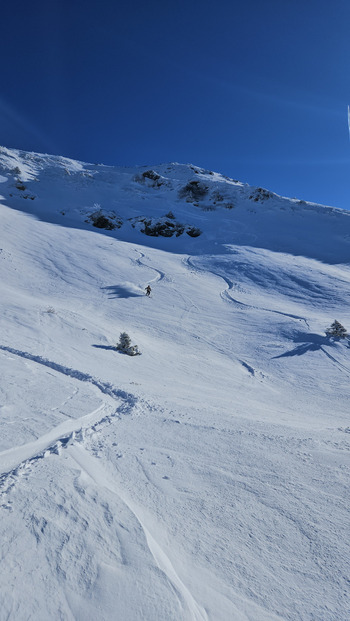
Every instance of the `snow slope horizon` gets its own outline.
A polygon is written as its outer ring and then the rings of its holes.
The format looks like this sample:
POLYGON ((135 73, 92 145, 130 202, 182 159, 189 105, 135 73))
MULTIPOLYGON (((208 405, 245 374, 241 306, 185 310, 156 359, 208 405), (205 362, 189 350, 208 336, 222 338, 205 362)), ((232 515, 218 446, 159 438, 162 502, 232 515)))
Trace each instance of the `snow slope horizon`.
POLYGON ((256 621, 291 620, 346 621, 349 608, 348 484, 349 462, 349 343, 328 339, 324 331, 335 318, 350 326, 349 213, 286 199, 194 167, 175 164, 123 170, 2 148, 0 155, 2 234, 0 258, 2 314, 0 349, 1 430, 0 463, 1 557, 6 570, 1 579, 0 619, 79 619, 256 621), (143 233, 139 217, 163 224, 165 220, 201 229, 201 235, 150 236, 143 233), (131 359, 113 349, 120 332, 126 330, 143 354, 131 359), (112 230, 96 229, 89 218, 96 212, 121 226, 112 230), (144 286, 152 285, 152 299, 144 297, 144 286))

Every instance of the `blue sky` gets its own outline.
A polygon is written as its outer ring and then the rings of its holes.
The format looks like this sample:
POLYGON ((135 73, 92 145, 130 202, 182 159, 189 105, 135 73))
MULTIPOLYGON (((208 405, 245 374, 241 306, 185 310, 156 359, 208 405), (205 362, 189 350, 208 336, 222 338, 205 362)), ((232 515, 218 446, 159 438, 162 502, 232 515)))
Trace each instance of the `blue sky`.
POLYGON ((157 1, 77 0, 18 0, 1 9, 2 34, 1 39, 0 144, 25 150, 54 153, 86 161, 117 165, 152 164, 171 161, 194 164, 217 171, 253 185, 260 185, 280 194, 350 209, 350 144, 347 126, 347 106, 350 101, 350 2, 346 0, 218 0, 157 1))

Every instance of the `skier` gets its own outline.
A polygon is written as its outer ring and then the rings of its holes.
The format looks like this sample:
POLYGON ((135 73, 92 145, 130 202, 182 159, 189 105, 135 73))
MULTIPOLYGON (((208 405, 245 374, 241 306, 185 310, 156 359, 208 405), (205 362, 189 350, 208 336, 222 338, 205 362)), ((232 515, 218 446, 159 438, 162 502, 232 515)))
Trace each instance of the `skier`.
POLYGON ((149 284, 145 289, 146 291, 146 296, 149 297, 151 292, 151 288, 149 284))

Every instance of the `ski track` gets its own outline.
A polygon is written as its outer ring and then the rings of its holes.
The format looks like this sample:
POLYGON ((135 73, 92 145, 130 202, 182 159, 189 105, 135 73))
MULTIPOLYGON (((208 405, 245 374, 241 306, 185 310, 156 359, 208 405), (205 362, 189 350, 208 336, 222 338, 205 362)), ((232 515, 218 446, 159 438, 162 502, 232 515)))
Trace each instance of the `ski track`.
POLYGON ((114 419, 133 409, 138 400, 132 395, 114 388, 109 384, 105 384, 89 375, 29 353, 6 346, 0 346, 1 350, 43 365, 79 381, 88 382, 99 389, 103 394, 122 401, 117 410, 103 415, 107 408, 106 404, 80 418, 66 421, 33 442, 4 451, 0 455, 0 467, 9 462, 13 465, 9 470, 0 474, 0 507, 12 511, 11 503, 5 499, 21 477, 27 478, 33 467, 39 460, 44 459, 52 455, 60 455, 62 450, 70 448, 69 454, 83 471, 100 487, 106 488, 118 497, 128 508, 134 516, 145 536, 149 550, 158 568, 164 573, 168 582, 178 599, 183 618, 193 621, 207 621, 208 617, 204 609, 198 604, 189 590, 179 577, 169 558, 155 538, 146 527, 140 515, 140 509, 136 510, 130 501, 126 500, 114 483, 109 480, 108 475, 94 457, 89 454, 82 444, 87 436, 108 424, 114 419))
MULTIPOLYGON (((105 403, 95 410, 77 419, 70 418, 36 440, 1 452, 0 457, 0 497, 6 495, 15 484, 19 477, 30 471, 30 467, 38 460, 53 454, 57 455, 73 441, 82 442, 86 436, 96 431, 102 426, 110 424, 113 419, 117 419, 133 410, 139 401, 133 394, 114 388, 110 383, 104 383, 88 374, 70 368, 29 353, 5 346, 0 346, 0 350, 7 352, 43 365, 67 376, 83 382, 87 382, 119 404, 116 409, 110 404, 105 403)), ((8 508, 7 504, 1 505, 8 508)))
POLYGON ((105 488, 115 495, 125 504, 136 520, 143 532, 145 536, 149 550, 157 566, 165 575, 170 585, 177 596, 181 610, 183 611, 182 619, 191 619, 191 621, 208 621, 208 616, 204 609, 198 604, 189 590, 179 577, 170 559, 145 524, 141 515, 141 510, 136 507, 134 503, 126 499, 114 482, 110 478, 97 459, 90 455, 82 445, 70 446, 69 453, 77 464, 94 482, 100 488, 105 488))
MULTIPOLYGON (((305 322, 309 329, 309 324, 305 317, 267 308, 254 306, 254 305, 247 304, 240 301, 233 297, 232 292, 234 290, 235 286, 234 282, 227 277, 215 271, 207 269, 207 271, 212 274, 222 279, 227 284, 227 288, 220 292, 220 296, 223 300, 228 302, 233 303, 237 306, 261 311, 268 312, 292 318, 292 319, 301 320, 305 322)), ((200 271, 204 272, 205 270, 197 267, 193 265, 191 256, 190 256, 183 260, 184 265, 187 265, 188 268, 200 272, 200 271)))
MULTIPOLYGON (((236 360, 235 355, 234 357, 214 342, 201 336, 196 335, 195 337, 197 341, 204 343, 208 345, 214 350, 220 354, 227 357, 231 360, 236 360)), ((190 306, 189 308, 185 309, 180 318, 182 328, 185 319, 189 317, 189 315, 193 309, 197 310, 200 314, 200 310, 196 304, 187 296, 186 296, 177 290, 177 292, 180 296, 186 305, 186 299, 190 306)), ((195 274, 200 273, 200 270, 195 267, 191 262, 191 257, 182 258, 181 262, 185 267, 191 270, 191 273, 195 274)), ((255 376, 255 370, 247 364, 240 360, 237 360, 252 374, 250 375, 255 376)), ((247 307, 245 304, 237 301, 237 304, 247 307)), ((231 296, 229 300, 231 303, 232 301, 236 302, 231 296)), ((220 277, 225 280, 226 279, 217 274, 213 274, 220 277)), ((231 282, 232 287, 235 286, 231 282)))
POLYGON ((68 418, 73 418, 72 416, 62 411, 63 407, 69 403, 79 392, 79 388, 75 389, 72 395, 71 395, 66 399, 59 405, 55 407, 51 408, 52 413, 53 412, 58 410, 60 413, 68 418))
POLYGON ((191 312, 193 310, 200 312, 200 310, 196 304, 186 295, 184 295, 178 288, 176 293, 180 296, 184 303, 185 308, 179 320, 180 326, 181 324, 181 329, 183 329, 183 323, 186 317, 187 320, 188 319, 191 312))
POLYGON ((135 250, 135 252, 138 252, 140 256, 137 259, 131 260, 135 263, 140 267, 145 267, 154 271, 157 275, 154 279, 149 282, 159 282, 166 278, 166 274, 162 271, 149 265, 148 265, 140 260, 146 258, 145 254, 139 251, 140 250, 135 250))
POLYGON ((340 370, 344 370, 347 374, 350 374, 350 369, 346 366, 341 363, 334 357, 326 351, 325 350, 323 347, 320 347, 320 350, 337 366, 340 370))
POLYGON ((11 353, 22 358, 27 359, 52 369, 62 374, 73 378, 83 382, 87 382, 98 388, 103 394, 107 394, 113 398, 119 398, 135 405, 137 399, 132 394, 115 388, 109 383, 104 383, 90 375, 85 373, 46 359, 41 356, 32 354, 6 346, 0 345, 0 350, 11 353))
MULTIPOLYGON (((120 408, 113 412, 106 412, 107 408, 106 404, 102 404, 99 408, 78 419, 71 419, 62 423, 36 440, 35 441, 6 450, 0 453, 0 468, 2 473, 0 476, 0 498, 5 496, 15 485, 19 477, 29 473, 32 467, 37 461, 52 455, 60 455, 62 450, 74 442, 83 442, 85 438, 89 436, 94 432, 111 423, 113 419, 120 419, 120 408)), ((0 506, 8 508, 6 503, 0 506)))

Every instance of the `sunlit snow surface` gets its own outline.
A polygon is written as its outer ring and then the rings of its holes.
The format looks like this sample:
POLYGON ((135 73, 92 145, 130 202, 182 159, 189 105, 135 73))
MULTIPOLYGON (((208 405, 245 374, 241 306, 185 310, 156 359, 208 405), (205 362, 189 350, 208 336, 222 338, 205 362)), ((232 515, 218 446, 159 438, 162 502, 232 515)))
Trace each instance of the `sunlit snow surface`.
POLYGON ((347 621, 349 617, 349 399, 350 349, 348 339, 338 342, 325 337, 325 330, 336 318, 350 330, 350 213, 265 194, 248 186, 190 166, 174 164, 154 167, 162 184, 138 180, 147 167, 132 170, 84 164, 63 158, 2 149, 0 153, 1 234, 0 251, 1 313, 0 362, 0 535, 1 549, 0 620, 155 621, 347 621), (171 210, 177 221, 202 229, 200 237, 149 237, 132 227, 130 217, 163 218, 171 210), (112 231, 99 230, 85 220, 96 209, 119 217, 123 226, 112 231), (132 358, 116 351, 114 345, 125 330, 143 354, 132 358), (199 180, 209 191, 197 201, 185 201, 180 191, 190 180, 199 180), (151 298, 144 296, 146 284, 152 287, 151 298))

